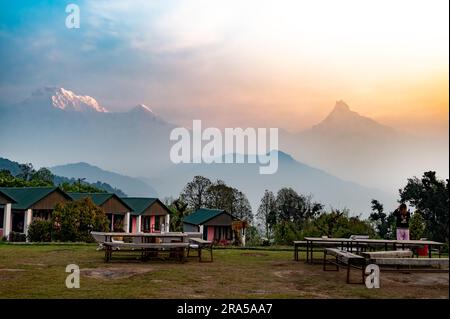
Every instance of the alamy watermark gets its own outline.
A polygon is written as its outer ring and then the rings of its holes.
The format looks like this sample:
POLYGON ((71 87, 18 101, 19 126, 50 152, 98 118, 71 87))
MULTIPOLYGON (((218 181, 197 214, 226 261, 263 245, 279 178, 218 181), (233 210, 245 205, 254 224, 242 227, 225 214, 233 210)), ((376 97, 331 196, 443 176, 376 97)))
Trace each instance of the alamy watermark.
POLYGON ((192 132, 183 127, 173 129, 170 134, 170 141, 177 141, 172 147, 170 151, 170 158, 173 163, 204 163, 208 164, 215 163, 233 164, 256 163, 260 163, 259 174, 273 174, 277 172, 278 168, 278 128, 248 128, 244 129, 240 128, 224 128, 224 135, 220 129, 211 127, 202 130, 201 120, 193 120, 192 132))
POLYGON ((366 287, 370 289, 375 288, 380 288, 380 269, 378 265, 374 264, 370 264, 365 268, 365 272, 367 276, 365 282, 366 287))
POLYGON ((80 288, 80 269, 78 265, 74 264, 69 264, 68 266, 67 264, 65 271, 70 274, 66 277, 65 283, 67 288, 71 289, 76 288, 80 288))
POLYGON ((76 28, 76 29, 80 28, 80 9, 78 5, 71 3, 66 6, 65 11, 68 14, 65 21, 65 26, 69 29, 71 29, 76 28))

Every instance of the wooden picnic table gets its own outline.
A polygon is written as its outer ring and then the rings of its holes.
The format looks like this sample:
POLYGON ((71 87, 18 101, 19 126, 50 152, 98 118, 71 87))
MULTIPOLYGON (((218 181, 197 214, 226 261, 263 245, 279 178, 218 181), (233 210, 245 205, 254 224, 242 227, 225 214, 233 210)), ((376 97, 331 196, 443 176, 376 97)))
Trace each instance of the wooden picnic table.
MULTIPOLYGON (((432 246, 438 246, 439 258, 441 255, 441 248, 444 243, 426 240, 398 240, 376 239, 365 239, 337 238, 315 237, 305 237, 304 242, 306 246, 306 263, 313 263, 313 251, 314 245, 326 246, 328 245, 341 247, 341 249, 350 251, 355 247, 357 252, 365 245, 383 245, 386 251, 392 246, 393 250, 400 248, 404 249, 407 248, 429 246, 429 258, 432 258, 432 246)), ((298 245, 294 241, 294 258, 298 261, 298 245)))
POLYGON ((189 253, 191 248, 196 249, 198 250, 198 254, 199 262, 202 262, 202 250, 205 249, 210 251, 210 258, 209 262, 213 262, 213 242, 211 241, 204 240, 200 238, 189 238, 189 241, 193 244, 189 244, 187 256, 189 257, 189 253))
POLYGON ((115 237, 137 238, 141 238, 141 243, 147 243, 151 241, 151 239, 160 238, 171 238, 178 239, 183 242, 188 235, 188 234, 180 232, 172 232, 150 233, 136 233, 116 232, 98 232, 98 234, 105 237, 104 243, 112 242, 112 238, 115 237))
POLYGON ((141 253, 141 260, 149 256, 149 252, 153 251, 164 250, 173 250, 180 261, 183 262, 185 261, 185 250, 190 244, 181 242, 175 243, 128 243, 108 242, 104 242, 105 252, 105 262, 110 261, 112 257, 112 253, 115 249, 119 249, 116 251, 136 251, 141 253))

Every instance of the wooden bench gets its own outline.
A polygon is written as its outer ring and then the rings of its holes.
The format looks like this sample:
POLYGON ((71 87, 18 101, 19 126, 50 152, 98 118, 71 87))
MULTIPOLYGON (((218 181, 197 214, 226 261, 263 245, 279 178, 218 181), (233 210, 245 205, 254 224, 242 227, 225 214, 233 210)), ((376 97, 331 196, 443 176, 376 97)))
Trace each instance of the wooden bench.
POLYGON ((392 251, 385 251, 365 252, 361 252, 360 254, 367 259, 371 260, 375 258, 412 258, 413 256, 413 251, 409 250, 396 250, 392 251))
POLYGON ((198 253, 197 257, 199 258, 199 262, 202 262, 202 250, 209 250, 210 252, 210 258, 209 262, 213 262, 213 242, 211 241, 204 240, 200 238, 189 238, 189 243, 190 241, 188 248, 187 257, 190 257, 190 251, 191 249, 195 249, 199 252, 198 253))
POLYGON ((306 252, 306 250, 300 250, 300 247, 306 247, 306 241, 293 241, 294 245, 294 259, 295 261, 299 261, 299 252, 303 251, 306 252))
POLYGON ((429 267, 432 269, 412 269, 408 268, 408 270, 423 270, 421 271, 444 270, 440 268, 447 267, 448 269, 449 263, 449 258, 390 258, 374 257, 370 259, 370 263, 373 263, 382 266, 396 266, 399 271, 401 266, 406 266, 410 267, 414 266, 419 267, 429 267), (433 267, 438 267, 438 269, 433 269, 433 267))
POLYGON ((109 262, 111 260, 113 251, 131 251, 136 252, 136 251, 141 253, 141 259, 148 257, 148 253, 152 251, 165 250, 170 250, 174 252, 176 256, 181 262, 185 262, 185 249, 189 247, 188 243, 131 243, 105 242, 102 244, 105 248, 105 262, 109 262))
POLYGON ((335 248, 324 248, 323 267, 323 271, 339 271, 339 265, 346 265, 347 269, 347 277, 346 282, 350 284, 350 269, 355 268, 361 270, 362 280, 363 284, 365 280, 365 269, 366 261, 364 257, 357 255, 353 253, 335 248), (326 268, 327 263, 334 264, 337 268, 330 270, 326 268), (328 255, 334 256, 336 260, 332 261, 327 260, 328 255))
MULTIPOLYGON (((306 241, 293 241, 294 245, 294 258, 295 262, 300 260, 299 256, 299 252, 303 252, 310 253, 311 255, 311 262, 313 258, 313 251, 312 251, 314 246, 321 247, 333 247, 331 246, 337 247, 342 246, 342 243, 338 242, 328 241, 324 241, 311 243, 310 247, 311 251, 308 251, 308 247, 307 246, 308 242, 306 241), (307 248, 304 250, 300 250, 301 246, 307 248)), ((308 255, 306 259, 308 260, 308 255)))

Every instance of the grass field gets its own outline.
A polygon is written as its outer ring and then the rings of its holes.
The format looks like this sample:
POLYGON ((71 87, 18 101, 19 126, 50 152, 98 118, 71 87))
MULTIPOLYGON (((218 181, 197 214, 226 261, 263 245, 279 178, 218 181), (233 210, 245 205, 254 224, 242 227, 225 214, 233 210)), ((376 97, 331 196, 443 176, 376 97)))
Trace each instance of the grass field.
MULTIPOLYGON (((214 263, 200 263, 194 258, 183 264, 168 260, 152 260, 145 262, 134 260, 118 260, 105 264, 103 260, 103 252, 95 251, 96 245, 22 245, 0 244, 0 298, 449 298, 449 273, 381 273, 381 289, 367 289, 363 284, 345 284, 345 270, 338 272, 323 272, 321 265, 308 265, 303 262, 294 262, 292 251, 221 249, 214 250, 214 263), (65 267, 69 264, 78 264, 81 270, 81 287, 77 289, 68 289, 65 285, 66 274, 65 267)), ((354 280, 358 279, 359 272, 355 271, 354 280)))

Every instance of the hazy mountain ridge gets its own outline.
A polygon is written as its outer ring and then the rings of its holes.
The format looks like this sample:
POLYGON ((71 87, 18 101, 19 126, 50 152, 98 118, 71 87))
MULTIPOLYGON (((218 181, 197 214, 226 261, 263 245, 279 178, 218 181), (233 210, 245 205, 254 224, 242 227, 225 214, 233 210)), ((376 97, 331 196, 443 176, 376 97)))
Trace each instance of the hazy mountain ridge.
MULTIPOLYGON (((291 186, 304 193, 311 193, 316 197, 336 206, 346 206, 360 212, 367 211, 366 199, 379 194, 388 201, 395 197, 399 188, 406 183, 406 178, 421 174, 424 170, 437 170, 439 176, 448 177, 448 168, 441 169, 443 163, 448 163, 448 145, 413 139, 399 130, 386 126, 353 111, 342 101, 338 101, 328 116, 321 122, 298 134, 292 134, 280 129, 279 149, 294 156, 290 160, 285 157, 278 173, 268 177, 260 176, 257 172, 257 166, 221 164, 205 165, 173 165, 169 157, 172 144, 169 140, 170 133, 176 126, 162 119, 147 106, 142 104, 131 108, 125 112, 107 112, 106 108, 98 110, 96 106, 103 108, 100 103, 64 89, 59 88, 54 95, 65 91, 68 99, 57 99, 59 107, 55 107, 53 95, 47 92, 44 99, 38 93, 14 106, 0 108, 0 149, 5 157, 38 163, 42 166, 54 166, 59 163, 89 163, 108 171, 119 172, 124 176, 140 176, 146 184, 125 192, 138 196, 146 196, 154 190, 161 197, 175 194, 196 174, 202 174, 213 179, 221 178, 248 194, 255 209, 264 188, 275 190, 284 186, 291 186), (77 100, 81 100, 91 105, 78 108, 71 107, 77 104, 68 97, 77 100), (388 194, 366 187, 360 185, 368 185, 386 190, 388 194), (351 189, 362 196, 352 195, 351 189), (344 182, 348 180, 357 181, 358 183, 344 182), (296 173, 287 173, 290 168, 296 173), (255 186, 251 181, 259 181, 255 186)), ((90 177, 82 170, 69 174, 73 177, 90 177)))
POLYGON ((351 110, 349 106, 343 101, 337 101, 335 106, 326 118, 309 129, 296 134, 292 134, 284 131, 280 135, 280 149, 288 150, 299 161, 321 168, 341 178, 357 181, 363 184, 396 192, 399 187, 406 183, 406 179, 415 175, 420 175, 426 170, 437 170, 439 175, 448 176, 448 142, 421 138, 406 133, 401 130, 401 125, 398 129, 381 124, 370 118, 361 115, 351 110))
POLYGON ((54 107, 47 95, 44 100, 48 103, 41 106, 42 99, 38 97, 34 104, 31 97, 14 106, 0 107, 0 149, 5 156, 26 161, 30 158, 43 166, 52 166, 58 163, 68 163, 78 162, 101 163, 102 167, 110 170, 123 172, 128 175, 150 175, 169 165, 169 135, 174 126, 152 112, 148 106, 139 105, 126 112, 68 111, 64 109, 54 107))
POLYGON ((98 167, 85 163, 75 163, 56 166, 49 168, 53 173, 62 176, 70 178, 86 178, 86 181, 92 183, 96 181, 102 181, 124 190, 128 196, 157 197, 158 195, 157 191, 151 186, 139 179, 104 170, 98 167))
POLYGON ((284 187, 291 187, 300 193, 313 196, 314 200, 320 201, 329 208, 331 206, 335 208, 349 208, 352 214, 366 214, 370 212, 370 201, 375 197, 389 206, 395 204, 395 198, 387 193, 373 188, 368 188, 353 182, 343 180, 321 170, 299 162, 286 153, 278 151, 279 164, 278 171, 271 175, 259 175, 259 164, 178 164, 161 173, 161 179, 157 181, 160 193, 175 196, 179 194, 186 183, 190 181, 194 175, 201 175, 214 180, 219 179, 223 180, 228 184, 241 190, 247 195, 254 211, 258 208, 260 200, 266 188, 275 192, 284 187))
MULTIPOLYGON (((6 170, 10 172, 14 177, 22 173, 22 170, 19 163, 5 158, 0 157, 0 170, 6 170)), ((100 180, 89 182, 89 184, 110 193, 114 193, 119 196, 128 196, 122 190, 100 180)), ((68 183, 73 184, 78 182, 78 177, 70 177, 61 176, 54 174, 53 179, 53 183, 56 185, 61 185, 64 183, 68 183)))

